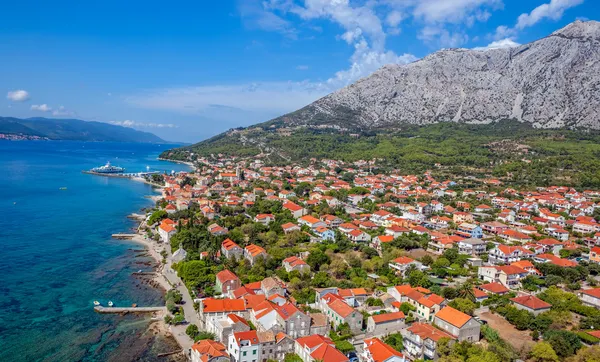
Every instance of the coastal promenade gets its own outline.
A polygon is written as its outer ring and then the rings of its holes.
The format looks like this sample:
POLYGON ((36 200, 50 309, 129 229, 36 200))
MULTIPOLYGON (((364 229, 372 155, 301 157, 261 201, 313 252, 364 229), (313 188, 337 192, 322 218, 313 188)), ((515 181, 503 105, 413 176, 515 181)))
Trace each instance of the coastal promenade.
POLYGON ((158 243, 145 237, 144 235, 138 234, 132 240, 140 243, 146 246, 150 254, 160 265, 154 280, 162 286, 165 290, 176 289, 181 292, 184 303, 182 307, 185 315, 185 319, 189 324, 185 324, 167 327, 189 359, 189 352, 194 342, 185 332, 186 328, 190 324, 196 324, 199 328, 201 325, 198 315, 194 308, 194 303, 187 288, 177 274, 172 268, 171 251, 170 245, 166 245, 162 243, 158 243), (166 263, 162 265, 162 250, 167 253, 166 263))
MULTIPOLYGON (((167 262, 164 266, 162 274, 174 288, 178 290, 182 294, 184 303, 183 306, 186 321, 199 327, 201 326, 199 317, 195 309, 193 300, 187 288, 171 267, 172 262, 171 259, 171 255, 170 245, 166 245, 165 249, 168 253, 167 262)), ((187 355, 191 348, 194 342, 185 332, 187 325, 178 325, 176 326, 171 326, 171 330, 177 340, 187 355)))

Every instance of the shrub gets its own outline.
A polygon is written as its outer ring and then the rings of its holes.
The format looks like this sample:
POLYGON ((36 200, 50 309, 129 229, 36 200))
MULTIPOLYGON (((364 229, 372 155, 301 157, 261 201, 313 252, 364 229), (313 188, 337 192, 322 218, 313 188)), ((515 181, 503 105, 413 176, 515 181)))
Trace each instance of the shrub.
POLYGON ((581 341, 577 334, 568 331, 562 330, 549 330, 543 334, 545 341, 551 344, 556 353, 559 357, 564 358, 574 355, 582 346, 581 341))
POLYGON ((198 326, 194 324, 190 324, 186 329, 186 333, 190 338, 195 339, 199 332, 198 326))

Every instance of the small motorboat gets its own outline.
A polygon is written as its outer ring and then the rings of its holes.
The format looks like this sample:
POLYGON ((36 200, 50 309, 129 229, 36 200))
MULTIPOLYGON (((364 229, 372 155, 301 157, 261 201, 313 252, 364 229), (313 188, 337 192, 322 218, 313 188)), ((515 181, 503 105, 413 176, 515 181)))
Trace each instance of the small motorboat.
POLYGON ((109 301, 108 304, 109 307, 113 307, 113 302, 111 301, 109 301))
POLYGON ((67 190, 67 187, 60 187, 59 190, 67 190))
POLYGON ((94 306, 100 306, 100 302, 96 300, 93 302, 94 306))

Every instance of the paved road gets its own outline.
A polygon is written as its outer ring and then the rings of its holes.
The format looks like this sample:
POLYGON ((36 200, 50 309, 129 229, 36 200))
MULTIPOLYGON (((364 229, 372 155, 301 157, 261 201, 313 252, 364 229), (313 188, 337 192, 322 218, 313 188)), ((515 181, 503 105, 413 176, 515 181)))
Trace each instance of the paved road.
MULTIPOLYGON (((188 290, 176 273, 171 267, 172 263, 171 256, 172 256, 170 246, 166 246, 165 249, 168 253, 167 262, 164 266, 163 270, 163 274, 170 284, 176 288, 182 295, 184 303, 183 306, 186 321, 199 327, 201 324, 198 315, 195 310, 193 300, 188 290)), ((187 324, 184 325, 172 326, 170 328, 173 334, 187 355, 194 342, 185 332, 187 324)))

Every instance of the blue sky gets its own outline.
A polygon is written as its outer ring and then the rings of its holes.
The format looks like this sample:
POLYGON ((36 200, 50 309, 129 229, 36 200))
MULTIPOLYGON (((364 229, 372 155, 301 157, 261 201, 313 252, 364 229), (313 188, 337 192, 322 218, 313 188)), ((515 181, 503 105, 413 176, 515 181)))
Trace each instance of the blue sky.
POLYGON ((0 116, 74 118, 114 123, 155 133, 167 140, 195 142, 231 128, 261 122, 301 107, 372 72, 387 63, 408 63, 442 48, 463 47, 514 46, 538 39, 575 20, 600 20, 600 8, 596 0, 262 0, 170 2, 158 1, 58 1, 48 2, 7 2, 0 13, 0 90, 7 95, 0 98, 0 116))

